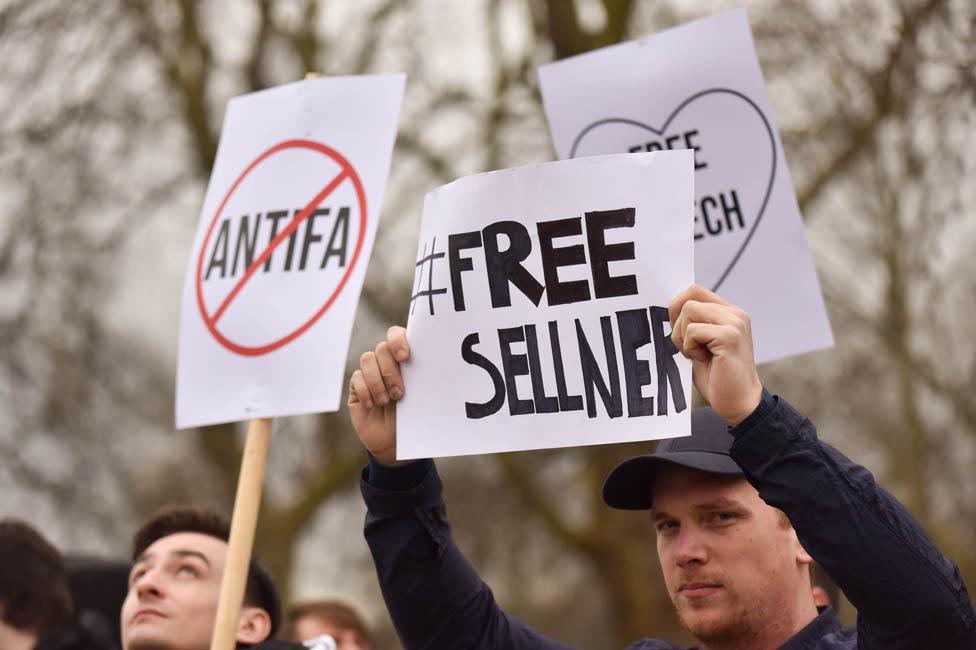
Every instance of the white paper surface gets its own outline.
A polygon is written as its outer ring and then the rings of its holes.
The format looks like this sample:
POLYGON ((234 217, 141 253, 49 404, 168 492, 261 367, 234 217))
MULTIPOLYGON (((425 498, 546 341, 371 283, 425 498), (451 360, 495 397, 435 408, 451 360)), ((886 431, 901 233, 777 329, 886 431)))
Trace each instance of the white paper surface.
POLYGON ((558 156, 568 158, 641 150, 696 148, 695 278, 751 314, 757 362, 763 362, 833 345, 833 339, 784 156, 755 52, 745 10, 740 9, 693 22, 640 40, 614 46, 544 66, 538 70, 544 103, 558 156))
POLYGON ((564 161, 465 177, 431 192, 425 199, 408 333, 413 357, 402 366, 406 391, 397 409, 398 459, 455 455, 643 440, 690 434, 691 364, 672 346, 666 308, 671 298, 691 283, 693 271, 693 157, 690 150, 637 155, 615 155, 564 161), (604 400, 593 379, 584 381, 583 357, 606 384, 608 400, 604 400), (558 373, 550 331, 555 327, 563 372, 558 373), (613 349, 607 356, 604 323, 613 349), (463 352, 466 339, 470 345, 467 361, 463 352), (592 354, 586 357, 582 337, 592 354))
POLYGON ((354 315, 375 235, 389 170, 405 79, 403 75, 308 79, 230 100, 186 276, 182 302, 175 419, 179 428, 244 419, 338 410, 348 346, 354 315))

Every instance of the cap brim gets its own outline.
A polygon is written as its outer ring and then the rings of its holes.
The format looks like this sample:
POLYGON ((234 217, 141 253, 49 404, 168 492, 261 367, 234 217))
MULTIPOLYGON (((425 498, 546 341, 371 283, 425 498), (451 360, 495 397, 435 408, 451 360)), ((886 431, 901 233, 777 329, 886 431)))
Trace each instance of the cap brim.
POLYGON ((679 466, 722 475, 744 475, 741 469, 727 454, 697 450, 667 452, 659 455, 648 455, 635 457, 623 462, 610 472, 603 485, 603 498, 606 504, 614 508, 628 510, 649 510, 652 506, 652 488, 655 475, 663 467, 679 466))

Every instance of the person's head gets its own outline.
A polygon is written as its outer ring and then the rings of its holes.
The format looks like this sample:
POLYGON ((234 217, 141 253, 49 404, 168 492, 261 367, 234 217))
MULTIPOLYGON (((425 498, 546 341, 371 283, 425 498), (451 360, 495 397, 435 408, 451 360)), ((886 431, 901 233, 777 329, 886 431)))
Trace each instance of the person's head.
POLYGON ((10 639, 19 638, 32 647, 37 640, 59 631, 71 622, 73 615, 73 604, 61 555, 31 526, 19 520, 5 519, 0 521, 0 635, 5 641, 4 647, 15 644, 10 639))
POLYGON ((696 409, 692 418, 692 436, 663 441, 653 455, 633 458, 614 469, 604 487, 604 501, 616 508, 649 510, 657 533, 657 551, 668 591, 683 625, 705 645, 718 646, 752 638, 786 641, 816 615, 811 592, 810 573, 811 557, 805 552, 785 514, 765 503, 728 454, 733 440, 722 420, 711 409, 696 409))
POLYGON ((370 632, 360 615, 351 607, 343 602, 332 600, 318 600, 295 603, 286 610, 283 637, 292 641, 301 642, 327 634, 336 640, 338 650, 371 650, 373 643, 370 632))
MULTIPOLYGON (((150 518, 136 533, 133 540, 132 559, 128 593, 121 610, 122 641, 124 650, 207 650, 210 645, 228 548, 229 526, 223 518, 209 511, 191 508, 169 508, 150 518)), ((252 645, 273 637, 280 620, 280 601, 271 575, 252 558, 236 635, 238 645, 252 645)))
POLYGON ((819 564, 813 563, 811 573, 812 591, 815 604, 819 607, 824 606, 833 606, 840 601, 840 589, 826 571, 819 564))

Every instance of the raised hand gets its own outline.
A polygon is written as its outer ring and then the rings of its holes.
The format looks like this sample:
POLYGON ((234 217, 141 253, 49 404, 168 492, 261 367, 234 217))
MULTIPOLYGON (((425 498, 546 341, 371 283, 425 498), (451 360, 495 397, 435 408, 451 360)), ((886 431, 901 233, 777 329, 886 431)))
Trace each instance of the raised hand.
POLYGON ((396 462, 396 402, 404 396, 405 389, 399 363, 407 361, 411 355, 404 327, 394 326, 389 328, 386 340, 379 343, 373 351, 364 352, 360 359, 360 368, 350 377, 348 405, 350 416, 354 427, 362 443, 379 462, 389 465, 404 464, 396 462))
POLYGON ((738 424, 754 411, 762 398, 762 386, 755 366, 750 319, 746 312, 722 299, 716 294, 698 285, 693 285, 673 299, 668 307, 672 328, 672 339, 678 350, 693 361, 693 377, 696 388, 722 418, 731 425, 738 424))

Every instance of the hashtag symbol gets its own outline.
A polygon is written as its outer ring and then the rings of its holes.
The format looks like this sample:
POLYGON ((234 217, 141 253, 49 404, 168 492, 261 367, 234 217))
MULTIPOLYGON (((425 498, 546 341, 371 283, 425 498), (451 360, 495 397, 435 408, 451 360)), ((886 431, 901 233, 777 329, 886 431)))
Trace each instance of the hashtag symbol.
POLYGON ((445 252, 436 252, 436 236, 432 240, 429 255, 427 252, 427 245, 425 241, 421 259, 416 262, 417 272, 417 280, 415 289, 411 299, 411 314, 414 312, 418 298, 426 296, 428 299, 429 311, 430 315, 434 315, 434 310, 433 295, 446 294, 447 289, 443 288, 433 289, 433 265, 435 260, 445 257, 445 252), (423 280, 425 264, 427 268, 427 289, 420 290, 423 280))

